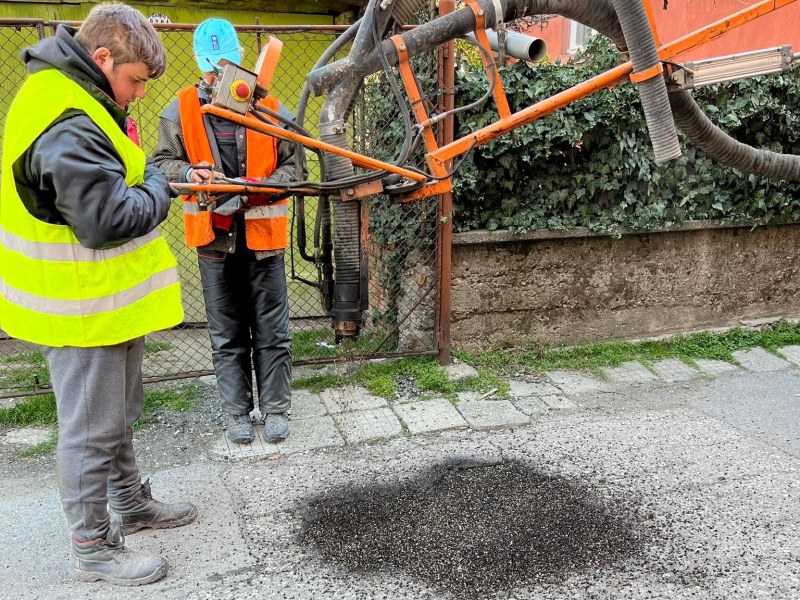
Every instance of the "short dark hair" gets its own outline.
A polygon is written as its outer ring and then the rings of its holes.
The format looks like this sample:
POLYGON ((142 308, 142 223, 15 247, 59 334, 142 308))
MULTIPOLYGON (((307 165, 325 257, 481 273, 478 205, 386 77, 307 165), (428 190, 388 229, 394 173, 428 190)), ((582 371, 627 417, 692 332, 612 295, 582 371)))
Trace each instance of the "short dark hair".
POLYGON ((115 65, 142 62, 149 68, 151 78, 157 78, 164 73, 167 63, 166 52, 159 36, 149 21, 138 10, 118 2, 107 2, 93 6, 76 35, 77 42, 92 55, 98 48, 104 47, 110 50, 115 65))

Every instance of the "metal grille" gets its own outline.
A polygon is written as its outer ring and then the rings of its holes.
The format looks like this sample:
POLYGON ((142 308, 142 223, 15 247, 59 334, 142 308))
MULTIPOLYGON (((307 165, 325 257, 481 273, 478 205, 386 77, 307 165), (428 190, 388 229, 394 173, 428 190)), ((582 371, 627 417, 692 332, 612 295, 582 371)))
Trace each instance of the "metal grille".
MULTIPOLYGON (((410 353, 432 353, 437 350, 434 328, 438 282, 436 256, 437 204, 435 199, 399 205, 382 196, 368 201, 368 227, 362 263, 369 265, 369 307, 364 314, 363 333, 357 341, 337 344, 315 288, 302 281, 317 282, 317 268, 301 256, 292 230, 292 247, 286 258, 294 364, 410 353)), ((177 258, 182 282, 185 323, 175 329, 148 334, 145 347, 144 375, 151 380, 180 377, 212 372, 211 352, 205 325, 206 317, 195 252, 184 246, 181 209, 176 202, 161 229, 177 258)), ((278 37, 284 44, 280 64, 273 79, 272 93, 289 109, 295 112, 306 74, 342 28, 328 26, 268 27, 240 27, 239 36, 245 51, 243 66, 252 66, 268 35, 278 37)), ((150 83, 146 99, 136 102, 130 115, 137 121, 145 152, 152 152, 157 140, 159 117, 178 91, 199 79, 192 49, 192 25, 157 25, 170 58, 166 75, 150 83)), ((403 137, 393 125, 401 122, 397 107, 385 102, 390 93, 384 76, 375 76, 368 80, 352 112, 349 134, 355 148, 365 154, 388 159, 395 157, 403 137)), ((40 352, 33 346, 7 337, 0 330, 0 398, 34 392, 49 388, 49 379, 40 352)), ((0 33, 6 68, 0 105, 0 129, 5 122, 8 106, 25 75, 23 65, 17 58, 21 49, 52 33, 50 25, 32 20, 25 26, 0 21, 0 33)), ((435 56, 415 58, 418 78, 432 102, 436 101, 437 85, 435 56)), ((310 100, 303 123, 316 136, 322 99, 310 100)), ((305 198, 306 232, 311 248, 318 198, 305 198)), ((320 175, 315 153, 306 152, 311 180, 319 180, 320 175)), ((414 164, 422 168, 422 150, 418 148, 414 164)))

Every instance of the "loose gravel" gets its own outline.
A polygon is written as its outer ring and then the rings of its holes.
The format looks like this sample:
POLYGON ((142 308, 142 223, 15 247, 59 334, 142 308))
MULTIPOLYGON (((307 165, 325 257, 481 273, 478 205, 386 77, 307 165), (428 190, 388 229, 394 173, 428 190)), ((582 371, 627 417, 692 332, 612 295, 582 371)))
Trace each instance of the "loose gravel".
POLYGON ((436 466, 416 480, 399 485, 348 489, 309 500, 301 542, 317 548, 325 560, 351 571, 399 570, 441 590, 467 600, 482 598, 517 587, 554 583, 577 571, 625 567, 623 563, 642 555, 648 537, 636 527, 636 505, 622 505, 603 494, 595 493, 585 484, 542 472, 520 462, 478 463, 463 462, 436 466))

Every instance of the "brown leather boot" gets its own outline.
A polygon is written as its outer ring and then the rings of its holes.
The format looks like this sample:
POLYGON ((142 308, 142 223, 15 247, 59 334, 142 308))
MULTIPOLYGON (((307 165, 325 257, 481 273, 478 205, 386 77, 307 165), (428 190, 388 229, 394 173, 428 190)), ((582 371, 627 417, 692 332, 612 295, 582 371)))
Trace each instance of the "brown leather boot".
POLYGON ((69 561, 69 571, 73 579, 84 582, 105 581, 114 585, 127 586, 136 586, 148 584, 160 580, 168 573, 169 565, 162 556, 135 553, 126 548, 119 523, 112 522, 107 537, 83 543, 72 540, 69 561))
POLYGON ((113 520, 118 520, 121 524, 123 534, 128 535, 147 528, 158 529, 173 528, 187 525, 196 519, 198 512, 195 506, 190 503, 179 503, 169 504, 160 502, 152 498, 149 479, 141 484, 141 489, 126 502, 119 504, 109 502, 109 514, 113 520))

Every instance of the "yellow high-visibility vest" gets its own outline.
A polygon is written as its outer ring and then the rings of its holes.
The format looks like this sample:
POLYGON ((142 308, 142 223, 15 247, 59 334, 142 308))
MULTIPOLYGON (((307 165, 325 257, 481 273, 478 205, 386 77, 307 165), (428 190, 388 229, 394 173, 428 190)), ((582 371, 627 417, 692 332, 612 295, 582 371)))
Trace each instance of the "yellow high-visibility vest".
POLYGON ((85 112, 108 137, 121 157, 126 169, 126 182, 129 188, 142 183, 146 160, 144 152, 128 138, 104 107, 85 90, 53 68, 28 76, 10 107, 3 140, 2 179, 0 183, 0 327, 12 337, 44 345, 90 347, 118 344, 181 323, 183 316, 175 258, 158 230, 110 249, 96 250, 82 247, 69 226, 43 222, 30 214, 17 194, 12 165, 65 110, 72 108, 85 112))

